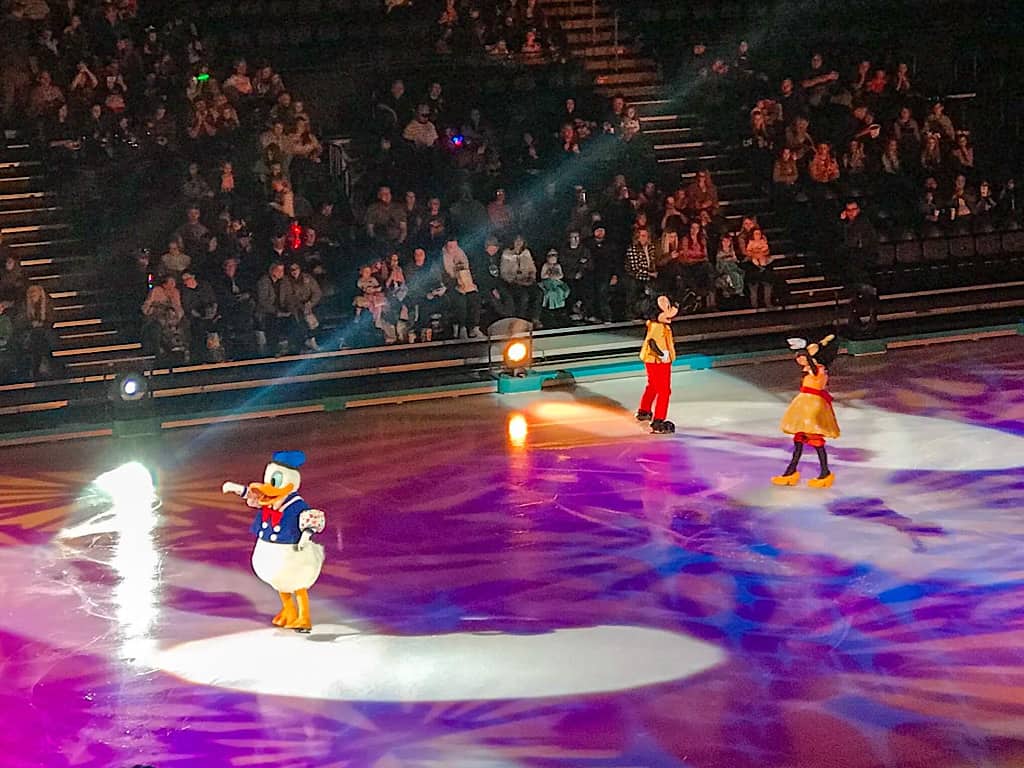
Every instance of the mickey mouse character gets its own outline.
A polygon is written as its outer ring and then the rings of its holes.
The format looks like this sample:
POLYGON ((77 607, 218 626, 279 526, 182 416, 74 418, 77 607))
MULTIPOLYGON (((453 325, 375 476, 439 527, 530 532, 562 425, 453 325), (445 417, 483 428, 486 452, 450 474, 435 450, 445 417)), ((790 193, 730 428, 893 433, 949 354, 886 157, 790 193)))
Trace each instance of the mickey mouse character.
POLYGON ((679 312, 678 306, 667 295, 659 295, 655 304, 651 305, 644 342, 639 356, 645 365, 647 376, 647 385, 642 396, 636 418, 640 422, 651 421, 651 433, 668 434, 675 432, 675 424, 666 419, 671 391, 671 380, 672 362, 677 358, 670 324, 679 312))
POLYGON ((797 469, 805 445, 812 445, 816 450, 820 465, 819 476, 808 481, 809 486, 819 488, 831 487, 836 476, 829 470, 825 440, 839 438, 840 431, 832 405, 833 398, 828 391, 828 366, 835 360, 838 350, 834 335, 829 335, 815 343, 808 344, 806 340, 798 338, 788 340, 790 348, 796 351, 795 360, 804 372, 799 393, 795 396, 782 418, 781 429, 785 433, 793 436, 794 446, 791 461, 783 474, 771 478, 774 485, 789 486, 798 485, 801 475, 797 469))

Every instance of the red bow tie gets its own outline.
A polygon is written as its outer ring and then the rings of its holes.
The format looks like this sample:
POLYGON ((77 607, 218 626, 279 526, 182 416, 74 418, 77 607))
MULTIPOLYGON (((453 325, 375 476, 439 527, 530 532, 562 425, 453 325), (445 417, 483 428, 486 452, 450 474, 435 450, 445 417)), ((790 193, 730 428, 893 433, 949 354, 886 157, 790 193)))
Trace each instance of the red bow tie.
POLYGON ((283 512, 268 506, 262 506, 262 522, 269 523, 274 526, 278 526, 283 516, 283 512))

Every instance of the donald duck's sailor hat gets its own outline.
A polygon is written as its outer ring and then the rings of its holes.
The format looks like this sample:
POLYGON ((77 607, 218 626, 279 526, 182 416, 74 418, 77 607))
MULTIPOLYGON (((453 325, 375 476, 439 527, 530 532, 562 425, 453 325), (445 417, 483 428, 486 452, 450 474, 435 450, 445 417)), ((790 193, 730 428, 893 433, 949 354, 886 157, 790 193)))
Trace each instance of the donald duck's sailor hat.
POLYGON ((303 466, 306 460, 305 452, 299 451, 278 451, 273 454, 273 463, 286 468, 297 470, 303 466))

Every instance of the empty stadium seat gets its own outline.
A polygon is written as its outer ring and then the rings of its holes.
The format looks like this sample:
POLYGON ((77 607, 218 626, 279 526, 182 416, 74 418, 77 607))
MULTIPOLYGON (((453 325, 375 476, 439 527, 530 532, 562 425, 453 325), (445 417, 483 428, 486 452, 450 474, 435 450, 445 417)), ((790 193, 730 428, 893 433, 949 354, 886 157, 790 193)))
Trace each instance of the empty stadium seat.
POLYGON ((1002 253, 1002 247, 1001 236, 998 234, 984 234, 976 236, 976 251, 979 256, 986 257, 996 256, 1002 253))
POLYGON ((948 242, 949 256, 954 260, 960 262, 967 261, 974 258, 975 254, 975 241, 973 237, 969 236, 952 237, 948 242))
POLYGON ((943 237, 938 238, 930 238, 923 241, 921 254, 923 261, 931 263, 946 261, 949 257, 950 252, 949 247, 949 241, 943 237))
POLYGON ((1002 236, 1002 248, 1005 253, 1010 254, 1019 254, 1024 253, 1024 231, 1020 230, 1005 232, 1002 236))
POLYGON ((881 268, 891 268, 896 262, 896 245, 889 243, 880 243, 877 254, 876 265, 881 268))
POLYGON ((895 259, 898 264, 903 265, 918 265, 922 260, 922 248, 921 241, 917 240, 904 240, 897 243, 895 249, 895 259))

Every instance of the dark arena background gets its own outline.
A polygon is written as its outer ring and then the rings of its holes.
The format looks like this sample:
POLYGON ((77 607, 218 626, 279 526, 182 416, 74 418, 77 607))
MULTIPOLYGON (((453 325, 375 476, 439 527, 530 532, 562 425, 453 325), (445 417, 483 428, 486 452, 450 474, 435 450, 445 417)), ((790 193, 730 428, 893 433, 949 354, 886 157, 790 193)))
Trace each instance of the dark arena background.
POLYGON ((117 0, 0 0, 0 703, 0 768, 405 768, 1018 768, 1024 764, 1024 320, 1024 237, 1020 181, 1024 126, 1024 4, 1005 2, 787 2, 619 0, 117 0), (666 414, 640 398, 648 382, 672 393, 666 414))

